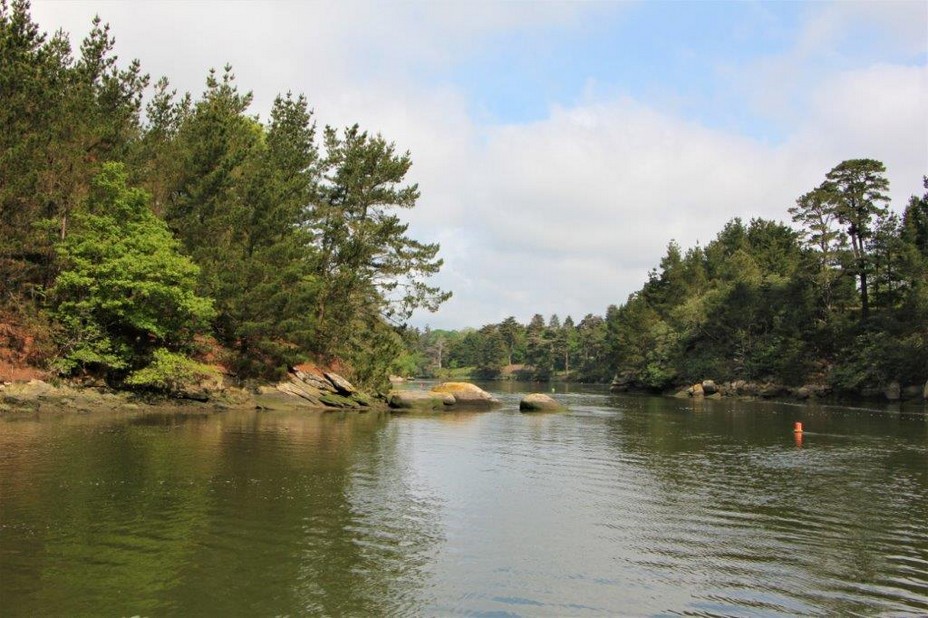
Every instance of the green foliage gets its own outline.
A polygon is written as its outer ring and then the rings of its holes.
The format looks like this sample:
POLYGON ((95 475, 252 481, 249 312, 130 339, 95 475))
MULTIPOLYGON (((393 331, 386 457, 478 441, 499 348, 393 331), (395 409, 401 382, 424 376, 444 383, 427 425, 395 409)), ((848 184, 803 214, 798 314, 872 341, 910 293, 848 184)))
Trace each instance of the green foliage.
POLYGON ((195 334, 205 330, 214 314, 211 301, 195 294, 198 267, 179 253, 179 246, 162 221, 153 215, 147 205, 148 196, 142 190, 126 187, 127 175, 122 164, 106 164, 93 183, 91 194, 83 210, 75 215, 71 232, 57 247, 63 269, 51 290, 55 303, 55 314, 63 325, 67 338, 62 344, 63 353, 59 365, 66 373, 79 370, 101 371, 111 377, 118 376, 125 370, 137 368, 158 348, 180 350, 188 348, 195 334))
POLYGON ((211 367, 194 361, 182 354, 171 352, 164 348, 159 348, 153 351, 151 362, 143 368, 132 372, 126 379, 124 383, 129 386, 147 390, 152 390, 170 393, 177 392, 187 386, 218 377, 217 371, 211 367))

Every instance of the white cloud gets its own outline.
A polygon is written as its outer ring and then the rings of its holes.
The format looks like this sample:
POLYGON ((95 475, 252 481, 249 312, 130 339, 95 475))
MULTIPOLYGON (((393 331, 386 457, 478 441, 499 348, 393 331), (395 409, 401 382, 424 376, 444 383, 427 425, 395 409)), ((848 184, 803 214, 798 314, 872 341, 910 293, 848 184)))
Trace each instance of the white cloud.
POLYGON ((925 65, 860 63, 837 71, 818 63, 867 18, 901 28, 896 50, 911 50, 926 39, 910 26, 924 11, 917 2, 881 11, 875 5, 815 4, 793 47, 776 56, 732 70, 730 74, 764 109, 784 123, 786 138, 776 145, 682 119, 680 115, 622 95, 621 83, 588 88, 573 107, 552 107, 544 120, 525 124, 485 125, 472 115, 469 94, 439 80, 418 80, 419 72, 437 72, 478 51, 484 37, 576 22, 613 6, 545 3, 393 4, 388 11, 359 3, 253 4, 36 3, 33 14, 46 27, 60 24, 76 35, 84 34, 94 9, 113 24, 121 57, 138 57, 153 75, 167 74, 182 88, 199 92, 207 67, 232 62, 243 86, 255 89, 257 111, 267 110, 274 95, 286 89, 307 93, 321 122, 342 125, 357 122, 412 151, 414 165, 409 178, 421 184, 420 206, 407 214, 414 237, 441 243, 446 266, 437 281, 456 295, 437 315, 417 315, 415 323, 443 327, 477 326, 512 314, 525 321, 534 313, 582 316, 620 302, 641 285, 673 237, 685 247, 710 241, 726 221, 735 216, 784 219, 795 198, 820 182, 831 167, 846 158, 874 157, 887 163, 897 205, 919 189, 922 174, 928 173, 928 86, 925 65))

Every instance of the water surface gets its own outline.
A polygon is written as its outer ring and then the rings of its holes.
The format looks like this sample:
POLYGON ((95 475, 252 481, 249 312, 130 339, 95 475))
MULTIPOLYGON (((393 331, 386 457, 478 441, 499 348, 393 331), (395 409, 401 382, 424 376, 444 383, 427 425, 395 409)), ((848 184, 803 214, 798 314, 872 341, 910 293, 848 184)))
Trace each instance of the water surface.
POLYGON ((665 615, 928 614, 928 424, 923 407, 881 410, 614 396, 599 388, 562 387, 556 396, 570 406, 569 413, 526 415, 517 411, 520 385, 506 385, 500 410, 434 416, 248 411, 92 415, 54 414, 0 417, 0 606, 2 615, 194 615, 665 615), (798 441, 791 429, 797 419, 807 431, 798 441))

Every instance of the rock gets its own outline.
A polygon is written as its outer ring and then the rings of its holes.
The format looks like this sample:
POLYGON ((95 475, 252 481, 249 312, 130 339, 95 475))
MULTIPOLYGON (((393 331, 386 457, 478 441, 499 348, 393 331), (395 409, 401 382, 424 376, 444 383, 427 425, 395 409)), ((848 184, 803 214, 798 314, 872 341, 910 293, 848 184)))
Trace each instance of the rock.
POLYGON ((697 383, 687 389, 688 396, 696 398, 704 396, 704 390, 702 384, 697 383))
POLYGON ((919 385, 912 385, 906 387, 902 389, 902 398, 905 400, 911 400, 918 399, 922 392, 922 387, 919 385))
POLYGON ((887 385, 884 391, 884 395, 888 401, 894 402, 901 400, 901 384, 897 381, 893 381, 887 385))
POLYGON ((554 411, 559 411, 565 409, 558 402, 546 394, 540 393, 532 393, 522 398, 519 405, 520 411, 525 412, 554 411))
POLYGON ((621 374, 616 374, 610 385, 610 391, 616 393, 627 392, 631 387, 634 384, 635 378, 634 374, 630 372, 625 372, 621 374))
POLYGON ((427 391, 415 390, 403 390, 401 391, 392 391, 388 396, 388 404, 390 408, 397 410, 439 410, 454 403, 454 397, 449 394, 436 393, 427 391))
POLYGON ((277 384, 277 390, 288 395, 306 400, 311 404, 315 406, 320 406, 321 404, 319 391, 297 379, 291 379, 291 380, 277 384))
POLYGON ((344 378, 333 372, 323 372, 325 377, 331 382, 340 394, 350 395, 357 391, 354 386, 344 378))
POLYGON ((332 393, 328 393, 320 396, 320 401, 328 407, 341 408, 350 408, 354 409, 362 407, 360 403, 349 397, 332 393))
POLYGON ((324 377, 311 372, 294 369, 290 376, 293 377, 321 392, 335 392, 335 388, 332 382, 324 377))
POLYGON ((808 399, 812 397, 812 390, 807 386, 803 386, 796 389, 794 393, 795 397, 799 399, 804 400, 808 399))
POLYGON ((766 399, 783 397, 789 394, 789 389, 782 385, 773 383, 765 383, 759 390, 757 394, 761 397, 766 399))
POLYGON ((720 391, 716 384, 713 380, 704 380, 701 385, 705 395, 712 395, 720 391))
POLYGON ((500 402, 482 389, 473 384, 464 382, 447 382, 433 387, 431 392, 435 393, 448 394, 453 395, 456 405, 469 406, 492 406, 500 402))

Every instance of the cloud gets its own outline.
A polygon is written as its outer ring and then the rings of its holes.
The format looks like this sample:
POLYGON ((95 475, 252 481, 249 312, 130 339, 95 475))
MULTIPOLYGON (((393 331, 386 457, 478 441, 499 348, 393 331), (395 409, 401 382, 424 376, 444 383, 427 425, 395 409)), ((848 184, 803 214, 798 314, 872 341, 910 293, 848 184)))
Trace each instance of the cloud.
MULTIPOLYGON (((420 183, 422 197, 417 208, 404 214, 416 239, 441 243, 445 267, 436 281, 456 295, 438 314, 416 315, 413 323, 438 327, 476 326, 512 315, 526 321, 533 315, 601 313, 640 287, 673 238, 685 247, 709 242, 732 217, 787 219, 787 208, 843 158, 872 157, 886 162, 897 207, 921 187, 921 176, 928 172, 928 110, 923 3, 839 3, 800 5, 800 27, 788 30, 787 45, 776 54, 739 59, 722 73, 718 97, 781 125, 778 138, 750 137, 729 126, 710 128, 643 95, 633 98, 620 83, 588 83, 571 104, 549 105, 546 116, 531 122, 491 123, 474 113, 473 94, 443 77, 447 68, 481 56, 482 44, 494 38, 542 31, 555 36, 621 7, 584 3, 402 3, 385 6, 354 2, 306 3, 35 3, 34 15, 46 27, 61 25, 79 37, 85 33, 94 10, 112 23, 122 58, 140 57, 146 70, 171 77, 179 88, 199 92, 208 67, 232 62, 243 87, 256 91, 255 110, 265 114, 278 91, 306 92, 321 122, 341 126, 357 122, 413 152, 410 180, 420 183)), ((759 12, 762 27, 786 27, 766 10, 759 12)), ((658 90, 674 93, 674 84, 667 82, 658 90)), ((693 62, 699 62, 701 50, 692 48, 693 62)))

